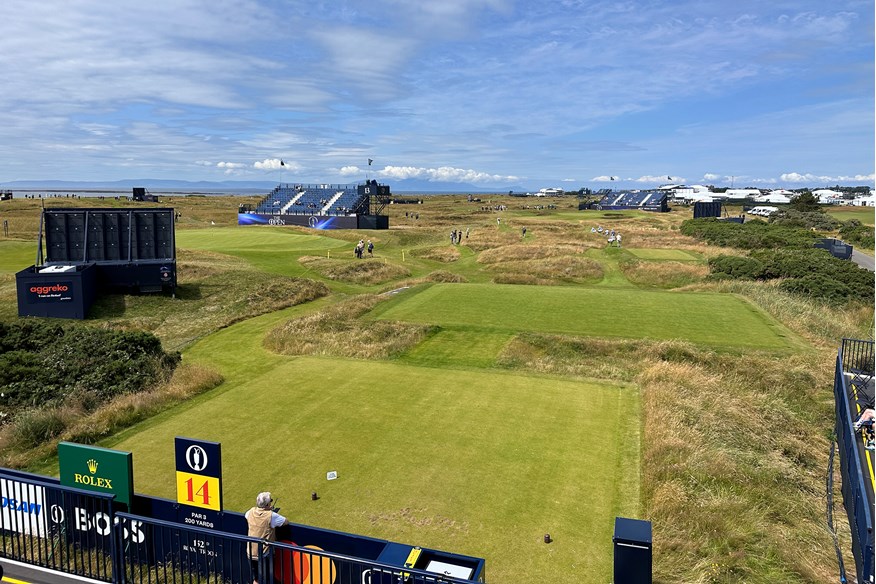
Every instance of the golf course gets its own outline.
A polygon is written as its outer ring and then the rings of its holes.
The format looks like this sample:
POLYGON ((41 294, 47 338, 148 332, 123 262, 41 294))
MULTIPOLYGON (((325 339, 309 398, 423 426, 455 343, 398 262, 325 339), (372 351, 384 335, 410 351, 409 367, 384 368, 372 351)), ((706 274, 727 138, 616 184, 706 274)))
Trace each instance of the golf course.
MULTIPOLYGON (((858 303, 831 304, 792 294, 772 282, 710 278, 708 260, 729 252, 679 232, 692 210, 680 207, 666 213, 579 211, 575 197, 553 197, 550 208, 531 209, 523 198, 491 196, 499 211, 449 195, 422 197, 422 204, 388 206, 389 230, 319 231, 301 227, 236 225, 239 197, 162 197, 162 204, 182 213, 176 224, 178 293, 99 297, 84 325, 150 332, 183 357, 168 387, 199 386, 140 411, 132 401, 108 405, 125 423, 90 416, 81 425, 106 428, 93 438, 97 445, 132 452, 136 492, 174 499, 174 436, 221 442, 224 508, 244 512, 259 492, 269 490, 292 522, 485 558, 487 584, 562 582, 603 584, 612 580, 614 517, 645 519, 654 525, 654 582, 825 582, 837 572, 833 541, 824 528, 824 482, 832 425, 831 385, 837 344, 841 338, 868 338, 873 307, 858 303), (608 246, 597 225, 619 230, 625 247, 608 246), (352 250, 360 239, 374 242, 374 253, 356 260, 352 250), (467 235, 454 244, 447 238, 452 229, 467 235)), ((0 244, 0 323, 17 321, 15 272, 34 263, 39 216, 38 202, 18 199, 3 203, 12 231, 0 244)), ((58 476, 52 445, 78 435, 73 424, 41 446, 15 450, 7 427, 3 465, 58 476)))

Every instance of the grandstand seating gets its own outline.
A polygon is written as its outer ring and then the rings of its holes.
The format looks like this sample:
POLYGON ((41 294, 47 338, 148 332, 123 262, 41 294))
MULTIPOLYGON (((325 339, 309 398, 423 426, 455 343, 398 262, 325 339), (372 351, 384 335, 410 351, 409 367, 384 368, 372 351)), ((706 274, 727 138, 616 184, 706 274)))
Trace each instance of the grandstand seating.
POLYGON ((667 196, 665 193, 658 191, 633 191, 629 192, 611 192, 604 194, 597 208, 607 210, 631 210, 668 211, 667 196))
POLYGON ((254 212, 262 214, 315 215, 333 215, 337 216, 355 215, 359 209, 367 203, 368 194, 360 194, 358 185, 292 185, 286 184, 277 186, 265 199, 258 204, 254 212))

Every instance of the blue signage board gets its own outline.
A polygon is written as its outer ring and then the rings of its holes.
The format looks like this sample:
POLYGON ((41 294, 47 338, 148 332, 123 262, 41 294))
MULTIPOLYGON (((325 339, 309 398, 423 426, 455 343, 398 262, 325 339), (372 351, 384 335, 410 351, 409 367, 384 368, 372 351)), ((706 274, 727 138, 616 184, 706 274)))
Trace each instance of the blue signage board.
POLYGON ((221 529, 222 495, 221 443, 179 437, 175 437, 175 447, 177 502, 179 506, 178 521, 191 525, 213 529, 221 529))

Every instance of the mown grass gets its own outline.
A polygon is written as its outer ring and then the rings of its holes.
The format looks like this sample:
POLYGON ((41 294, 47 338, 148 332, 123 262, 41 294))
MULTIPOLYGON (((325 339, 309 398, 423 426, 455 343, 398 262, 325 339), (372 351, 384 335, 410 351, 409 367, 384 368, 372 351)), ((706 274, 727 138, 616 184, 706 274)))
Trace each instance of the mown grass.
POLYGON ((793 346, 792 334, 750 305, 730 295, 710 294, 683 294, 653 291, 558 287, 544 288, 521 286, 493 286, 478 284, 436 285, 403 292, 391 301, 375 308, 373 318, 435 324, 445 327, 474 327, 486 330, 523 330, 614 337, 665 339, 686 339, 692 342, 727 348, 766 349, 787 349, 793 346))
MULTIPOLYGON (((179 227, 181 284, 206 282, 203 307, 175 317, 192 323, 156 325, 167 301, 123 297, 111 318, 114 326, 153 326, 156 333, 185 347, 184 364, 196 363, 223 376, 223 384, 101 442, 135 450, 138 491, 172 497, 172 470, 167 448, 174 434, 224 440, 228 506, 243 510, 254 493, 269 487, 285 499, 295 521, 486 557, 488 582, 609 581, 611 517, 621 515, 651 519, 655 530, 655 582, 826 582, 838 574, 831 540, 823 525, 823 481, 830 431, 832 367, 839 338, 869 338, 873 327, 873 306, 830 307, 780 292, 774 284, 700 280, 695 263, 658 257, 669 248, 701 259, 733 251, 709 247, 677 233, 690 208, 665 214, 578 212, 569 199, 556 199, 559 209, 525 209, 532 201, 501 197, 468 204, 463 197, 425 197, 423 205, 388 206, 392 230, 381 232, 312 233, 298 228, 233 228, 236 200, 187 201, 179 227), (367 313, 323 310, 339 300, 429 282, 475 282, 484 289, 454 283, 442 309, 416 290, 403 291, 373 310, 387 324, 375 346, 392 337, 402 309, 409 324, 427 327, 422 337, 351 361, 350 349, 369 345, 363 331, 373 324, 367 313), (404 266, 410 275, 374 284, 333 280, 297 261, 300 257, 345 258, 363 235, 375 239, 378 259, 404 266), (313 301, 252 317, 282 299, 258 300, 258 311, 235 299, 246 298, 256 274, 316 279, 331 292, 313 301), (562 280, 562 263, 536 277, 525 262, 544 261, 556 250, 556 258, 583 256, 601 267, 601 282, 562 280), (283 339, 309 334, 314 345, 291 356, 264 350, 263 339, 272 330, 283 339), (605 240, 589 232, 596 224, 622 231, 625 248, 605 249, 605 240), (587 305, 543 302, 564 289, 590 299, 587 305), (493 285, 503 277, 564 285, 550 287, 493 285), (447 245, 450 228, 470 231, 460 247, 447 245), (659 261, 630 262, 629 246, 641 251, 659 261), (649 340, 642 314, 647 314, 661 335, 649 340), (323 482, 327 470, 340 470, 340 481, 323 482), (645 291, 641 288, 677 286, 682 292, 645 291), (267 469, 252 452, 272 453, 267 469), (545 530, 555 536, 555 545, 540 543, 545 530), (492 204, 507 204, 507 211, 480 210, 492 204), (319 505, 308 501, 312 489, 321 492, 319 505), (722 299, 715 304, 697 304, 696 298, 722 299), (404 217, 415 206, 420 218, 404 217)), ((23 245, 0 280, 0 318, 15 318, 13 278, 17 261, 33 262, 23 245)), ((13 232, 20 240, 33 239, 37 223, 19 214, 13 232)), ((31 468, 53 469, 51 460, 31 468)))
MULTIPOLYGON (((227 508, 242 510, 249 506, 252 494, 269 488, 298 522, 488 558, 490 582, 542 582, 560 574, 577 582, 603 582, 610 574, 610 553, 606 553, 615 515, 638 515, 638 423, 637 393, 631 386, 472 370, 464 371, 384 362, 300 356, 294 359, 264 360, 259 374, 171 416, 157 417, 149 427, 114 444, 117 448, 134 451, 137 490, 172 498, 172 464, 166 446, 183 430, 223 443, 224 493, 227 508), (326 471, 337 470, 340 479, 326 483, 326 471), (541 541, 546 531, 555 539, 549 547, 541 541), (319 491, 320 503, 311 505, 310 492, 319 491), (270 468, 255 453, 270 453, 270 468)), ((239 333, 225 340, 236 346, 239 333)), ((213 350, 228 350, 211 342, 213 350)))

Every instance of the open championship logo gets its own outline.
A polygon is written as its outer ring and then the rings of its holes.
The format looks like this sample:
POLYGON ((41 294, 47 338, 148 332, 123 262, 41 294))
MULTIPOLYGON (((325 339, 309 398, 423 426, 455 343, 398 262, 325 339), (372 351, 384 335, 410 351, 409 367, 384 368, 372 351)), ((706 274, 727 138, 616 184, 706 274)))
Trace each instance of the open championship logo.
POLYGON ((186 462, 191 469, 196 472, 200 472, 206 468, 208 463, 208 458, 204 449, 197 445, 192 445, 185 451, 185 458, 186 462))

